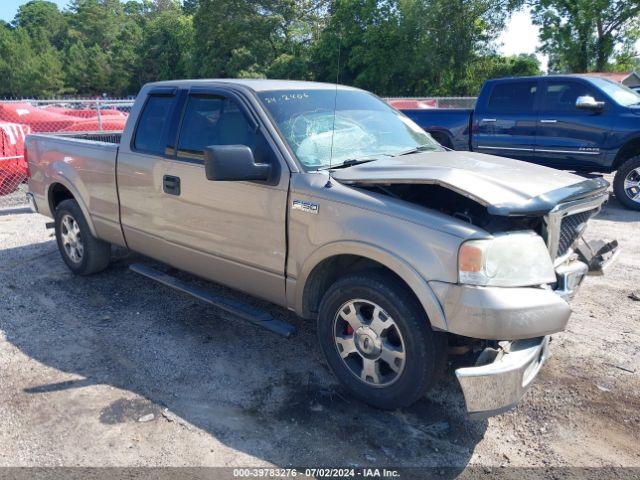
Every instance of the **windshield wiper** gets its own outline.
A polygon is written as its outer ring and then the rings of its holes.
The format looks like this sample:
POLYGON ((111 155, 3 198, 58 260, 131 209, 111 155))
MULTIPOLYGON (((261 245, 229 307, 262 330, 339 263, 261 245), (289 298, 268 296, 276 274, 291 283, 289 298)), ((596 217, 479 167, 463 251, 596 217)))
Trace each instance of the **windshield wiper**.
POLYGON ((396 156, 400 156, 427 151, 436 151, 438 150, 434 149, 432 145, 428 145, 426 144, 424 145, 420 145, 411 149, 401 152, 395 155, 396 156))
POLYGON ((318 168, 318 171, 325 170, 331 170, 350 167, 356 165, 372 162, 377 160, 377 158, 363 158, 361 159, 348 159, 343 162, 339 164, 318 168))

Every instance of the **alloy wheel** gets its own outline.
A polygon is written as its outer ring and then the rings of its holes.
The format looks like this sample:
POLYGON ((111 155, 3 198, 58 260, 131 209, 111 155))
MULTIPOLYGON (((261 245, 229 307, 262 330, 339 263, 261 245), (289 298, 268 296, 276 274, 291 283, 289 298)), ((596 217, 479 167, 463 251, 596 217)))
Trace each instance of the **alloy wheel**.
POLYGON ((84 246, 78 222, 69 214, 65 214, 61 221, 60 233, 63 246, 66 254, 71 261, 75 263, 81 263, 84 253, 84 246))
POLYGON ((637 203, 640 203, 640 167, 630 170, 625 178, 623 187, 624 191, 628 198, 637 203))
POLYGON ((342 360, 351 373, 361 381, 370 386, 379 387, 385 387, 395 382, 401 375, 405 367, 406 353, 404 341, 398 326, 391 316, 378 305, 371 301, 360 299, 347 301, 338 311, 334 321, 334 338, 336 348, 342 360))

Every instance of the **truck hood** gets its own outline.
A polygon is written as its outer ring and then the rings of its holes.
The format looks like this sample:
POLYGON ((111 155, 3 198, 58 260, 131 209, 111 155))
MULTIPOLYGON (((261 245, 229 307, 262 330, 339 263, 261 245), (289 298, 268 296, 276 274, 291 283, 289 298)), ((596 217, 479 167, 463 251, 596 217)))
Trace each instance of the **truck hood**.
POLYGON ((545 215, 559 203, 604 194, 610 184, 601 178, 588 179, 571 173, 513 159, 471 152, 445 151, 419 153, 384 159, 333 171, 331 176, 339 182, 352 185, 417 184, 436 184, 471 198, 486 207, 491 214, 507 216, 516 215, 545 215))

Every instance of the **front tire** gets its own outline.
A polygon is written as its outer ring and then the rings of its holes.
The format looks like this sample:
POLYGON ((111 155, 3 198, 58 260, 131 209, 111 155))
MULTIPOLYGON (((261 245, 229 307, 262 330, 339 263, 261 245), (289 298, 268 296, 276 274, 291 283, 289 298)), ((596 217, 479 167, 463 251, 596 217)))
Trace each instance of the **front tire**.
POLYGON ((634 210, 640 210, 640 155, 632 158, 623 163, 617 171, 614 178, 613 187, 616 198, 627 208, 634 210))
POLYGON ((423 396, 436 379, 444 350, 444 336, 432 330, 424 311, 410 291, 400 282, 391 275, 372 271, 347 276, 335 282, 327 291, 320 304, 317 330, 321 347, 330 367, 338 379, 352 395, 375 407, 389 409, 409 406, 423 396))
POLYGON ((110 244, 98 239, 92 235, 87 222, 76 200, 65 200, 59 204, 55 212, 55 230, 58 247, 63 260, 72 272, 79 275, 89 275, 104 270, 109 264, 111 251, 110 244))

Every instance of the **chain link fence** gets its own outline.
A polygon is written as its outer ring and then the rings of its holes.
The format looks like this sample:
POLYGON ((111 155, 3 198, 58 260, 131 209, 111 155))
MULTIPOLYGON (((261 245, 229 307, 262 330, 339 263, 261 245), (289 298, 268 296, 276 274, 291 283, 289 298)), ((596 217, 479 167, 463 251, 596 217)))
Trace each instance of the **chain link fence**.
POLYGON ((85 99, 65 98, 42 100, 29 99, 13 100, 0 100, 0 208, 13 206, 26 203, 24 185, 28 175, 27 163, 24 157, 24 144, 26 136, 31 133, 117 132, 122 132, 133 103, 133 99, 85 99))

